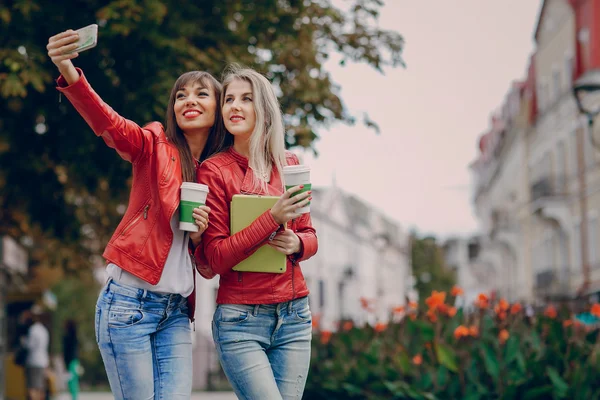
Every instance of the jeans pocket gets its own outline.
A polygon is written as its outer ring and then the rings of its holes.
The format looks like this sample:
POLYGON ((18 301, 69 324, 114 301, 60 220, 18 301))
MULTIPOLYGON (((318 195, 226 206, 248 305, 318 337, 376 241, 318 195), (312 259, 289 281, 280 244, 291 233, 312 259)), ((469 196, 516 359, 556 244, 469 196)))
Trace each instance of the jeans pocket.
POLYGON ((305 306, 294 310, 295 317, 300 320, 304 322, 308 322, 312 320, 312 314, 310 310, 310 308, 307 303, 305 306))
POLYGON ((221 324, 239 324, 249 319, 250 313, 246 308, 227 305, 219 305, 215 313, 214 318, 214 322, 221 324))
POLYGON ((111 328, 124 328, 128 327, 133 326, 141 322, 144 318, 144 314, 141 310, 137 309, 131 309, 111 308, 108 313, 108 326, 111 328))

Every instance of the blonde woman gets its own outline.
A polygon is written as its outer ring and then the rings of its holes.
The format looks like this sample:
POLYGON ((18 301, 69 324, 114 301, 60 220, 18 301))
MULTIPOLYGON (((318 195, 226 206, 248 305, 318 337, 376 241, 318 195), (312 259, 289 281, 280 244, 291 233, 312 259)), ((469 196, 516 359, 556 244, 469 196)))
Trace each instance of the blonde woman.
POLYGON ((278 101, 268 80, 254 70, 233 66, 226 72, 223 83, 222 113, 227 131, 233 135, 233 144, 229 149, 210 158, 201 165, 198 176, 200 182, 211 187, 207 202, 211 210, 210 224, 202 236, 203 250, 196 250, 199 263, 207 263, 220 278, 217 300, 218 305, 213 318, 213 336, 222 366, 239 399, 301 399, 310 362, 311 316, 307 297, 308 289, 299 262, 315 255, 318 245, 309 214, 299 214, 295 211, 310 202, 310 191, 291 196, 302 189, 300 185, 285 191, 282 179, 282 169, 284 165, 298 164, 297 156, 285 151, 283 122, 278 101), (229 205, 233 195, 241 193, 281 196, 276 204, 243 230, 231 236, 229 228, 229 205), (287 269, 283 274, 232 271, 233 267, 265 243, 288 256, 287 269))

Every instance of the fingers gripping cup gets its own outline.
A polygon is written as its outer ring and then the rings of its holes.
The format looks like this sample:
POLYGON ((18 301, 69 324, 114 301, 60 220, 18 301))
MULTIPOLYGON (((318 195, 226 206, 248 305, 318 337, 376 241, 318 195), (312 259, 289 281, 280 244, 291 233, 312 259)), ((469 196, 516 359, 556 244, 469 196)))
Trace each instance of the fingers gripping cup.
MULTIPOLYGON (((289 166, 283 166, 283 172, 286 190, 298 185, 304 185, 303 189, 296 192, 292 195, 292 197, 301 193, 311 190, 310 175, 310 167, 306 165, 293 165, 289 166)), ((297 213, 301 214, 310 213, 310 201, 309 204, 304 207, 297 209, 297 213)))
POLYGON ((180 215, 179 229, 184 231, 197 232, 199 228, 193 217, 193 209, 203 205, 205 205, 207 194, 209 193, 209 189, 207 185, 190 182, 184 182, 181 186, 180 215))

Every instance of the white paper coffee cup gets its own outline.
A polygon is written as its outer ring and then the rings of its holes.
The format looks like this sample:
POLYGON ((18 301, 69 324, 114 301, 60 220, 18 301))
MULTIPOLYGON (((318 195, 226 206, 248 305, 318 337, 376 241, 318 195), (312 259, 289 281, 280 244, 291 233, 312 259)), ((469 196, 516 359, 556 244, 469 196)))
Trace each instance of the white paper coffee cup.
POLYGON ((207 194, 209 193, 209 189, 207 185, 190 182, 183 182, 181 186, 181 198, 179 207, 180 213, 179 229, 181 230, 193 232, 198 232, 199 228, 193 217, 193 209, 203 205, 205 205, 207 194))
MULTIPOLYGON (((304 188, 293 194, 296 195, 311 190, 310 175, 310 167, 306 165, 292 165, 290 166, 283 166, 283 172, 286 191, 287 190, 292 187, 303 184, 304 188)), ((299 214, 310 213, 310 201, 309 204, 304 207, 296 209, 299 214)))

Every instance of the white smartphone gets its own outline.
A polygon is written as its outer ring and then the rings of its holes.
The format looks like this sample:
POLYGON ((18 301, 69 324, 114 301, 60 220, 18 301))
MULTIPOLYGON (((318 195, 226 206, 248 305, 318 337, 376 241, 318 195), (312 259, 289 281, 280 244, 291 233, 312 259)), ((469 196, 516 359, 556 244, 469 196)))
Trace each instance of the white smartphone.
POLYGON ((75 31, 78 33, 79 37, 77 44, 78 45, 76 49, 70 52, 71 53, 77 52, 78 53, 92 48, 97 45, 98 33, 98 24, 92 24, 75 31))

